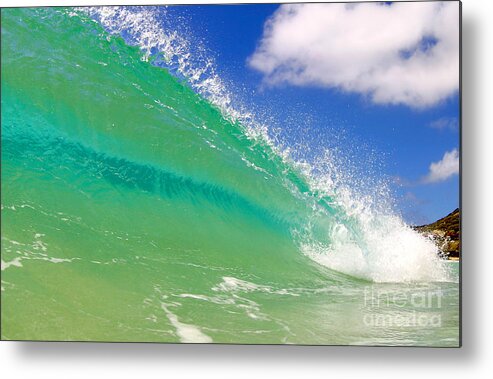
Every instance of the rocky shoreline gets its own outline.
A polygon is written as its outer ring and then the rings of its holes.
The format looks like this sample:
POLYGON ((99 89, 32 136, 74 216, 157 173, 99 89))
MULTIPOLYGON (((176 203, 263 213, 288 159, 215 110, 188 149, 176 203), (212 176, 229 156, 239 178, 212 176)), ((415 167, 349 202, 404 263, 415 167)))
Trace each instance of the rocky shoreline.
POLYGON ((453 210, 453 212, 431 224, 418 226, 412 226, 415 230, 434 241, 443 257, 452 260, 460 260, 460 213, 459 209, 453 210))

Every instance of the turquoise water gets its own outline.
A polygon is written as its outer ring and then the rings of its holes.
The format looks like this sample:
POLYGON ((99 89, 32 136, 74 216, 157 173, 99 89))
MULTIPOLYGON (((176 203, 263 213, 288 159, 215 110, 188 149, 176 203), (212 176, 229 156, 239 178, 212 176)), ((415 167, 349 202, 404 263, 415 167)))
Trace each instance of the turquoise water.
MULTIPOLYGON (((2 339, 247 343, 270 343, 458 346, 459 314, 458 264, 438 260, 434 245, 415 233, 393 214, 376 212, 370 207, 353 207, 366 202, 346 187, 332 188, 322 178, 313 176, 279 151, 267 136, 233 116, 233 111, 220 103, 221 91, 201 91, 197 81, 178 79, 175 69, 158 67, 146 57, 141 35, 147 30, 162 48, 165 33, 132 7, 113 14, 110 7, 84 11, 63 8, 25 9, 2 9, 2 250, 2 339)), ((163 54, 170 63, 185 52, 175 47, 163 54)), ((181 70, 184 78, 192 72, 181 70)))

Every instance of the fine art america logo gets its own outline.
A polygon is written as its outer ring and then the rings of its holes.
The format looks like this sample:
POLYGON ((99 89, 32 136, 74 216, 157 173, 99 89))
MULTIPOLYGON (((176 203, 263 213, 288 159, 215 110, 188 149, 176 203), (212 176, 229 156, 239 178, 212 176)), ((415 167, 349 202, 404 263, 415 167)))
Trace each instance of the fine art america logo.
POLYGON ((442 323, 440 310, 442 306, 442 298, 443 294, 441 290, 403 291, 376 289, 370 286, 366 286, 364 293, 364 309, 369 311, 363 317, 364 326, 370 327, 441 327, 442 323))

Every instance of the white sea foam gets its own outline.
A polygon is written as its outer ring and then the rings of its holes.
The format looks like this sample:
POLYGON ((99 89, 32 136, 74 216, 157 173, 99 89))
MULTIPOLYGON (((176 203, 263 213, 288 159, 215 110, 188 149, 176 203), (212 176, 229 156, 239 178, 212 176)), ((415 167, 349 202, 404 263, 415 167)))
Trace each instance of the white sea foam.
POLYGON ((18 267, 23 267, 21 261, 34 260, 38 260, 45 261, 57 264, 62 263, 68 263, 81 258, 61 258, 49 256, 47 253, 48 249, 48 245, 41 240, 46 234, 36 233, 34 235, 34 240, 30 243, 22 243, 2 236, 3 243, 2 248, 5 253, 13 253, 21 255, 9 262, 4 262, 2 259, 2 271, 11 266, 18 267))
POLYGON ((72 262, 73 259, 68 259, 60 258, 50 257, 52 258, 47 258, 46 260, 52 263, 57 263, 72 262))
POLYGON ((209 343, 213 342, 212 338, 203 333, 197 326, 180 322, 177 316, 169 310, 169 305, 162 303, 161 306, 166 315, 170 322, 176 330, 176 332, 181 342, 186 343, 209 343))
POLYGON ((249 317, 255 320, 268 320, 269 318, 264 314, 260 312, 260 305, 254 301, 238 295, 238 294, 234 292, 232 293, 227 293, 216 296, 197 295, 191 294, 181 294, 175 296, 182 298, 187 298, 209 302, 220 305, 229 305, 234 307, 244 312, 249 317))
POLYGON ((331 269, 364 279, 379 282, 442 281, 452 281, 446 262, 439 257, 439 252, 434 243, 406 225, 401 218, 394 213, 392 208, 390 192, 386 183, 374 183, 370 188, 371 193, 365 192, 364 185, 368 186, 370 181, 357 175, 339 170, 329 156, 325 156, 322 163, 318 162, 319 174, 313 175, 311 171, 315 168, 311 165, 304 174, 319 198, 331 198, 331 206, 337 213, 337 217, 331 217, 326 231, 327 235, 323 243, 312 237, 310 225, 304 230, 300 239, 303 253, 318 263, 331 269))
POLYGON ((235 304, 235 300, 231 298, 226 298, 218 296, 209 296, 203 295, 187 294, 183 294, 177 295, 177 297, 184 298, 188 298, 205 301, 214 303, 215 304, 227 305, 228 304, 235 304))
POLYGON ((439 258, 434 243, 420 236, 416 232, 402 224, 398 218, 391 220, 386 220, 383 225, 372 226, 362 233, 362 239, 357 242, 348 237, 346 229, 342 226, 335 228, 331 235, 332 241, 329 245, 315 244, 316 243, 302 245, 302 252, 318 263, 335 270, 357 277, 377 282, 437 281, 450 281, 446 263, 439 258))
POLYGON ((22 263, 21 262, 22 258, 20 257, 16 257, 18 258, 14 258, 12 261, 6 262, 2 260, 1 261, 1 271, 3 271, 12 266, 15 267, 22 267, 22 263))
POLYGON ((223 277, 222 282, 212 288, 213 291, 232 292, 262 292, 281 295, 285 295, 298 296, 298 294, 294 294, 285 289, 277 290, 270 286, 257 284, 236 278, 232 277, 223 277))
MULTIPOLYGON (((255 320, 269 320, 270 318, 260 310, 260 305, 256 302, 244 296, 244 294, 249 293, 258 292, 279 295, 299 296, 299 293, 292 293, 285 289, 277 290, 270 286, 262 285, 232 277, 223 277, 221 282, 212 288, 213 291, 223 293, 221 296, 225 297, 222 303, 233 304, 238 308, 245 312, 247 316, 255 320)), ((215 300, 223 298, 221 297, 214 297, 215 300)))

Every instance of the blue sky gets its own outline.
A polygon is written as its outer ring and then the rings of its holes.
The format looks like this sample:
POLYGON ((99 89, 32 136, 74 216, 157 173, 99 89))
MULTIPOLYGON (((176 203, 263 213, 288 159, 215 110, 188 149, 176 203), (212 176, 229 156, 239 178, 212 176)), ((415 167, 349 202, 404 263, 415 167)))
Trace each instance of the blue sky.
MULTIPOLYGON (((404 22, 403 30, 408 27, 411 33, 422 28, 423 36, 413 36, 419 42, 399 51, 399 56, 393 58, 394 70, 410 62, 409 57, 415 55, 415 61, 410 69, 389 80, 375 76, 361 80, 361 73, 376 71, 366 61, 385 66, 389 60, 379 61, 378 53, 371 55, 371 43, 379 44, 379 39, 369 40, 369 52, 354 54, 370 54, 360 59, 356 55, 354 71, 347 71, 346 66, 351 66, 353 60, 345 60, 345 54, 352 54, 350 38, 360 38, 337 28, 322 36, 327 40, 337 35, 343 43, 333 42, 326 50, 317 50, 317 30, 324 30, 329 22, 332 10, 325 16, 319 12, 302 14, 296 10, 279 17, 271 23, 271 39, 266 38, 266 21, 279 11, 279 5, 271 4, 219 6, 215 5, 172 7, 170 14, 182 16, 193 36, 203 44, 214 58, 220 75, 238 95, 254 106, 262 116, 272 115, 275 125, 280 126, 282 136, 293 143, 302 139, 316 145, 346 149, 363 173, 371 164, 372 174, 390 178, 396 195, 397 207, 407 222, 417 224, 431 222, 449 213, 459 205, 459 181, 455 151, 459 146, 459 98, 454 75, 455 66, 448 64, 458 53, 453 41, 447 45, 447 33, 452 34, 458 24, 458 19, 443 14, 442 8, 413 10, 403 9, 402 14, 411 19, 414 15, 417 21, 404 22), (294 36, 283 42, 283 28, 287 25, 299 27, 294 36), (441 30, 433 30, 432 26, 421 23, 426 14, 435 17, 434 24, 443 25, 441 30), (299 52, 304 74, 300 74, 299 67, 290 67, 299 52), (303 16, 309 20, 305 31, 299 23, 304 21, 303 16), (311 21, 321 23, 322 29, 312 28, 311 21), (344 51, 337 55, 336 46, 343 46, 344 51), (317 57, 309 67, 307 62, 313 56, 317 57), (353 72, 359 73, 358 79, 350 78, 353 72), (343 39, 349 34, 347 46, 343 39), (349 78, 345 81, 339 81, 340 77, 349 78), (444 75, 449 69, 453 75, 444 75), (432 162, 436 167, 430 170, 432 162)), ((368 11, 368 18, 388 17, 378 9, 369 8, 360 12, 359 20, 347 9, 340 9, 337 18, 348 24, 365 22, 368 11)), ((387 45, 408 46, 410 38, 385 39, 387 45)), ((386 6, 393 12, 392 19, 398 18, 400 10, 392 4, 386 6)), ((392 51, 382 50, 381 54, 391 55, 392 51)), ((407 32, 395 29, 396 34, 407 32)))

